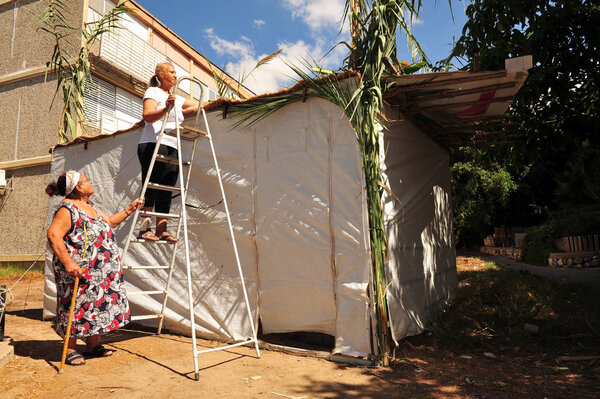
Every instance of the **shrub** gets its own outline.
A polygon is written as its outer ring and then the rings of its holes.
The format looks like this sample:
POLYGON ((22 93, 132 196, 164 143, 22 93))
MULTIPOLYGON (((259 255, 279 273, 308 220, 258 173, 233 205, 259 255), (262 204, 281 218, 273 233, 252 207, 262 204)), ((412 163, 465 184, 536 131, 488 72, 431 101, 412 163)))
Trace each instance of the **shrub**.
POLYGON ((521 260, 526 263, 543 266, 547 266, 550 252, 558 252, 558 249, 555 244, 555 241, 558 237, 555 222, 551 220, 530 230, 525 237, 523 243, 521 260))
POLYGON ((553 252, 560 252, 555 244, 556 239, 566 236, 570 236, 600 233, 600 213, 583 210, 555 215, 547 222, 534 228, 528 232, 524 240, 522 250, 522 258, 523 262, 537 265, 546 266, 549 254, 553 252))

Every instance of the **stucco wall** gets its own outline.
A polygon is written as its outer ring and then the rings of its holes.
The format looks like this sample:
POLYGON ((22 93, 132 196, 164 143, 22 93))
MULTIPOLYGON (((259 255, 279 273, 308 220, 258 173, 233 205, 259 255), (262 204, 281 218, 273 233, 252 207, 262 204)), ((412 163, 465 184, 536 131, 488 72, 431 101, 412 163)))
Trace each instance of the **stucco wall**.
POLYGON ((14 179, 13 184, 14 190, 6 190, 4 194, 0 194, 0 226, 2 226, 2 234, 0 238, 0 254, 5 255, 32 254, 40 254, 44 251, 46 241, 45 237, 48 205, 48 197, 43 190, 49 182, 50 165, 18 169, 10 171, 14 179))
MULTIPOLYGON (((42 66, 51 58, 54 44, 50 34, 37 29, 39 16, 48 2, 35 0, 18 0, 0 7, 0 54, 0 76, 42 66)), ((69 13, 64 14, 68 23, 77 28, 81 27, 83 15, 83 1, 77 0, 65 0, 69 13)), ((75 35, 71 40, 75 47, 80 44, 80 39, 75 35)), ((75 51, 70 52, 76 55, 75 51)))
POLYGON ((57 143, 62 100, 58 96, 51 110, 50 106, 56 89, 56 79, 50 79, 45 83, 43 75, 34 78, 2 85, 0 85, 0 108, 3 112, 0 122, 0 162, 5 161, 35 157, 49 154, 48 149, 57 143))
MULTIPOLYGON (((48 155, 50 147, 57 143, 57 132, 62 104, 59 93, 51 110, 50 106, 56 90, 56 80, 52 76, 45 81, 44 75, 31 75, 32 71, 43 68, 52 55, 54 43, 51 34, 37 30, 38 17, 49 1, 27 0, 19 0, 0 6, 0 78, 4 83, 0 83, 0 109, 2 113, 0 120, 0 162, 17 160, 48 155), (10 81, 10 75, 22 73, 20 80, 10 81)), ((49 182, 50 164, 46 165, 7 170, 7 177, 12 180, 12 190, 0 190, 0 224, 3 233, 0 237, 0 255, 41 254, 45 247, 45 237, 48 197, 43 191, 49 182)), ((68 10, 65 16, 69 24, 77 28, 81 27, 84 2, 79 0, 64 0, 68 10)), ((71 39, 73 47, 80 45, 80 37, 76 33, 71 39)), ((72 49, 70 54, 77 55, 72 49)))

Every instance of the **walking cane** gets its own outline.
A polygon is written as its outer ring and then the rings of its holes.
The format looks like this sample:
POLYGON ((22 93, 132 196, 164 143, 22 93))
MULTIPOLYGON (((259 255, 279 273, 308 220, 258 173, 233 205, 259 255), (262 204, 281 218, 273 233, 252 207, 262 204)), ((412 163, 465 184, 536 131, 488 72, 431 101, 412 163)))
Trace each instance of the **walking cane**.
MULTIPOLYGON (((64 338, 64 342, 60 366, 58 372, 59 374, 63 374, 65 365, 69 339, 70 338, 71 328, 74 310, 78 289, 79 281, 79 277, 76 277, 75 279, 70 308, 69 316, 68 320, 66 333, 64 338)), ((85 260, 85 256, 87 245, 87 233, 85 223, 83 224, 84 230, 84 234, 85 238, 84 243, 84 247, 83 260, 85 260)))
POLYGON ((73 319, 74 308, 76 300, 77 290, 78 292, 79 277, 76 277, 75 279, 73 292, 68 321, 67 328, 65 336, 60 367, 58 371, 59 374, 63 374, 65 365, 68 345, 69 340, 70 336, 72 319, 73 319))

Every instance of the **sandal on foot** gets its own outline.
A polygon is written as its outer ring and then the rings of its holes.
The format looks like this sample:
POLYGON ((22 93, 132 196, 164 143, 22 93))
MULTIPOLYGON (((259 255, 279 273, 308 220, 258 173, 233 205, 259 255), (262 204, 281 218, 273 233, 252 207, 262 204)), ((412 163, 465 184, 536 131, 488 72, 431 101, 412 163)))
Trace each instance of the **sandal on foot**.
POLYGON ((145 232, 139 237, 147 241, 157 241, 161 240, 151 231, 149 230, 145 232))
POLYGON ((169 243, 177 243, 179 240, 167 232, 163 232, 159 237, 160 240, 163 240, 168 242, 169 243))
POLYGON ((85 359, 83 355, 76 351, 73 351, 66 356, 65 361, 66 364, 72 366, 81 366, 86 364, 85 359), (76 362, 81 359, 84 360, 80 362, 76 362))
POLYGON ((94 347, 94 349, 90 352, 84 352, 85 357, 91 358, 106 357, 112 356, 112 355, 114 351, 110 349, 105 348, 103 345, 98 345, 94 347))

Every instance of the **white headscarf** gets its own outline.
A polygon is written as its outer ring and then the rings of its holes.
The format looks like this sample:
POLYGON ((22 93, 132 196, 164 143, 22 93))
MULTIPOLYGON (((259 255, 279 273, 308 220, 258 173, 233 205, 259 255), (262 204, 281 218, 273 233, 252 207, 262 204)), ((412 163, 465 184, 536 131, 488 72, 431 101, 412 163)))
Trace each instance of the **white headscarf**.
POLYGON ((66 179, 65 196, 67 196, 73 191, 75 187, 79 182, 80 177, 80 173, 77 172, 73 170, 71 170, 66 172, 66 179))

